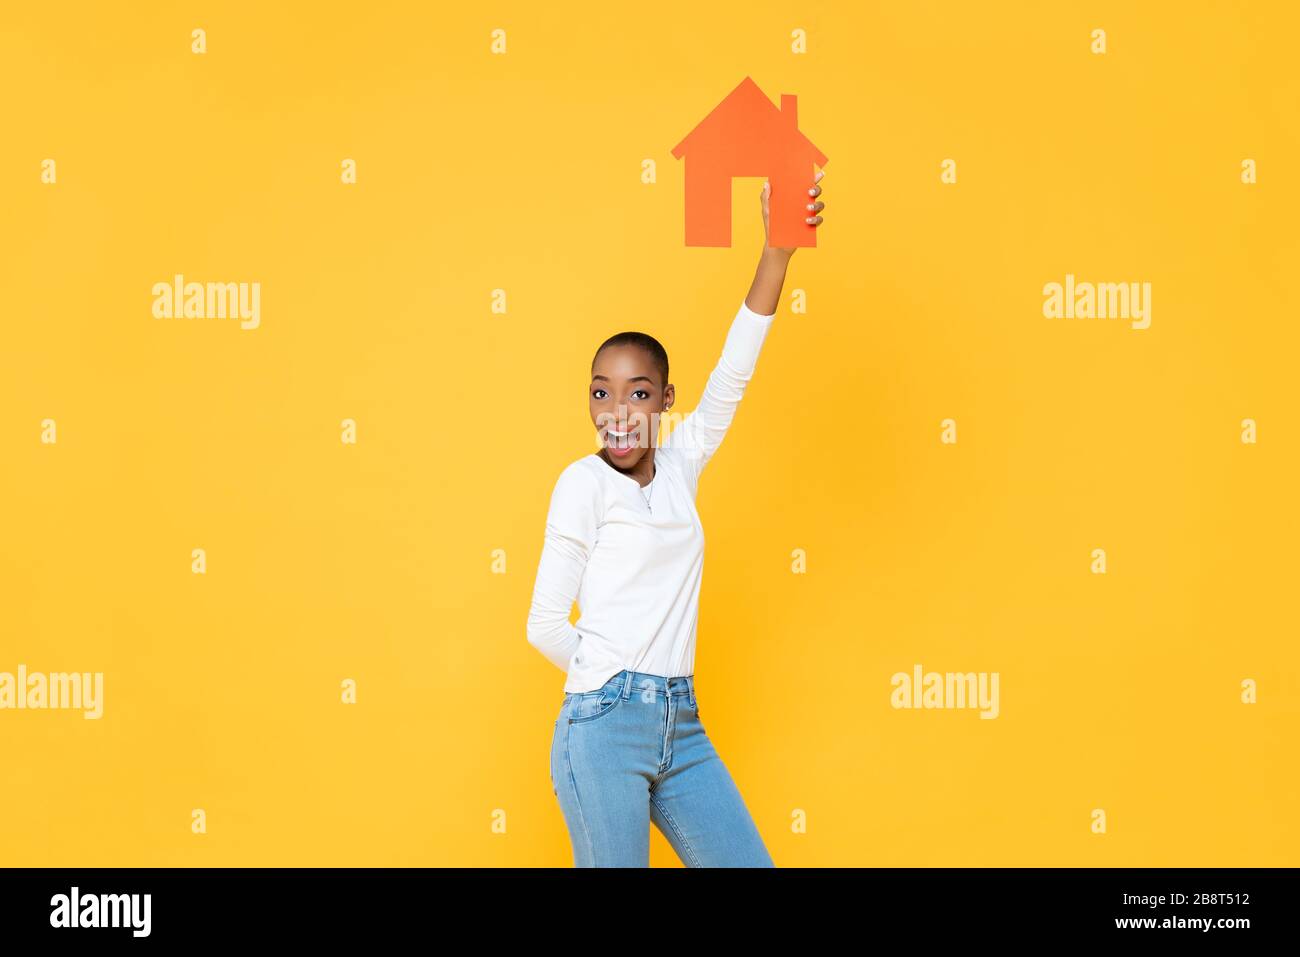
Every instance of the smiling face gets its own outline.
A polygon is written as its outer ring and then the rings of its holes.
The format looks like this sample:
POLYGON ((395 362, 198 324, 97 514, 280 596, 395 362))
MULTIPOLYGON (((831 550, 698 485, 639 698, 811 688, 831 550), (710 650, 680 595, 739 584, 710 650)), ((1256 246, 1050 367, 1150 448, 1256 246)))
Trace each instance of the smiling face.
POLYGON ((648 454, 657 438, 659 415, 672 406, 675 388, 663 381, 663 375, 648 350, 636 344, 608 345, 599 351, 592 365, 592 380, 589 392, 590 412, 609 461, 621 470, 632 469, 648 454))

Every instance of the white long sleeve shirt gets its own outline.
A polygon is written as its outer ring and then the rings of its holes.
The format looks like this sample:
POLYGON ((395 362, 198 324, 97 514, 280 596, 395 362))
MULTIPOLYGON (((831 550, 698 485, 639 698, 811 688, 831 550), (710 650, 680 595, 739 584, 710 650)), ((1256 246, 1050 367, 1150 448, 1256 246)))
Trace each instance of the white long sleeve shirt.
POLYGON ((694 503, 700 474, 722 441, 756 366, 758 356, 775 315, 757 315, 742 302, 698 404, 654 451, 655 475, 645 487, 592 453, 569 464, 559 475, 551 498, 527 628, 528 641, 567 674, 565 692, 594 691, 622 669, 669 677, 693 675, 705 535, 694 503), (576 598, 581 614, 575 626, 568 620, 576 598))

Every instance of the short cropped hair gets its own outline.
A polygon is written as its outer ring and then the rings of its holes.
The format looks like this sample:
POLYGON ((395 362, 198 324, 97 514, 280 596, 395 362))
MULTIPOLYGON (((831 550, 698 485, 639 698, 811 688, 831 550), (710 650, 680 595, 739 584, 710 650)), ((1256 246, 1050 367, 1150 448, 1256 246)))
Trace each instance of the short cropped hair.
POLYGON ((633 331, 625 331, 610 337, 597 349, 592 361, 593 371, 597 357, 608 347, 629 345, 636 346, 646 351, 662 378, 662 386, 667 387, 669 376, 669 359, 666 351, 657 339, 647 334, 633 331))

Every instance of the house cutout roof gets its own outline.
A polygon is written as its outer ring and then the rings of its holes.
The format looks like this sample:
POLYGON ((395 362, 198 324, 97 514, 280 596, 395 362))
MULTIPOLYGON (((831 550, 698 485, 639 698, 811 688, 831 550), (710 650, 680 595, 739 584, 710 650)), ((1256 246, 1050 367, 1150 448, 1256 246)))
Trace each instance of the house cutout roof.
POLYGON ((824 166, 829 158, 797 128, 797 96, 783 93, 779 110, 748 75, 672 149, 673 157, 686 160, 686 246, 730 246, 730 181, 732 177, 766 177, 771 184, 769 241, 772 246, 815 246, 815 228, 805 222, 808 193, 813 181, 813 165, 824 166))
MULTIPOLYGON (((747 170, 760 163, 775 148, 783 152, 806 152, 810 160, 820 166, 827 162, 827 158, 797 127, 797 95, 781 94, 781 105, 779 110, 750 77, 746 76, 731 92, 672 149, 672 155, 679 160, 689 155, 727 158, 730 166, 740 165, 747 170)), ((732 175, 747 176, 765 175, 765 171, 755 172, 733 172, 732 175)))

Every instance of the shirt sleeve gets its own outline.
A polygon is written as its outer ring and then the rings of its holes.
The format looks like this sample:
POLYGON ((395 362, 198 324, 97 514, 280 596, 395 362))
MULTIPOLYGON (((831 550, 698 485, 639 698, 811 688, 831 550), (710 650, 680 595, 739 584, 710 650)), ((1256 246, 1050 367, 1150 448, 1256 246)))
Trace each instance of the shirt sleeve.
POLYGON ((527 640, 549 660, 567 673, 572 658, 580 643, 580 635, 569 619, 589 559, 595 544, 603 510, 600 483, 588 470, 574 463, 561 474, 553 491, 548 512, 542 553, 539 562, 527 625, 527 640))
POLYGON ((729 329, 720 358, 710 375, 698 405, 664 441, 663 446, 680 450, 690 478, 697 483, 700 474, 720 445, 732 421, 749 381, 752 377, 764 342, 775 315, 762 315, 752 311, 743 301, 729 329))

